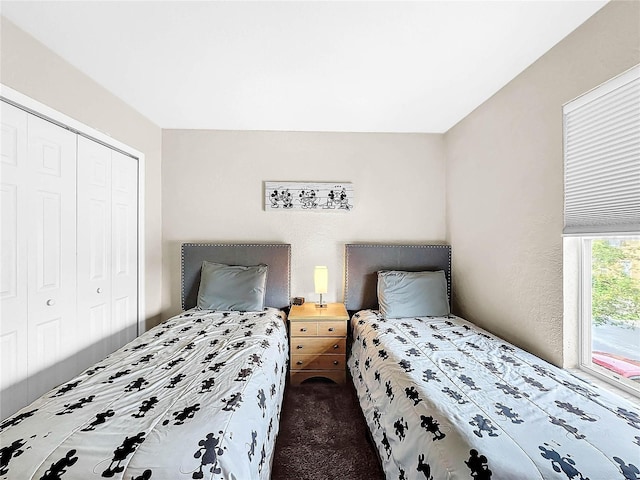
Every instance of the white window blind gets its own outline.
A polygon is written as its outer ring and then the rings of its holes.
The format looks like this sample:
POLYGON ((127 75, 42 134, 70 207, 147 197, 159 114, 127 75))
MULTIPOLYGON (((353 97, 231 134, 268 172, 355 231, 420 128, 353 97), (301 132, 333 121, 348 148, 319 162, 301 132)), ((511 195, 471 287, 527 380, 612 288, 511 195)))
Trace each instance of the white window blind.
POLYGON ((564 108, 565 204, 565 234, 640 233, 640 65, 566 104, 564 108))

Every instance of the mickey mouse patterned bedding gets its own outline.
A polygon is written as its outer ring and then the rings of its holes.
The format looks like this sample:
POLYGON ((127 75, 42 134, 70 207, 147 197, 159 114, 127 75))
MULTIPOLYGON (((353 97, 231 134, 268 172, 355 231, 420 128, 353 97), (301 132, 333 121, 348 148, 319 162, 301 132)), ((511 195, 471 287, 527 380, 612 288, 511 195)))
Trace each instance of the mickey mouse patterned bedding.
POLYGON ((387 479, 474 480, 505 479, 638 480, 640 476, 640 415, 636 406, 502 341, 458 317, 435 318, 385 319, 376 311, 366 310, 352 316, 354 342, 349 364, 362 409, 379 452, 387 479))
POLYGON ((71 381, 53 390, 0 424, 1 448, 0 478, 16 480, 39 479, 43 480, 109 478, 132 480, 179 479, 268 479, 282 405, 288 350, 284 312, 272 309, 254 313, 201 311, 187 311, 150 330, 71 381))

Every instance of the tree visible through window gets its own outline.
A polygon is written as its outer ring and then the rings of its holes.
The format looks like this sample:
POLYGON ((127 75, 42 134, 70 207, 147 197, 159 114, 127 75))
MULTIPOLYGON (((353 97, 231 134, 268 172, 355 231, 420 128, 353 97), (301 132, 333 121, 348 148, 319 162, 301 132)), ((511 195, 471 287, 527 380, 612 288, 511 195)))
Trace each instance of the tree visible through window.
POLYGON ((621 377, 640 383, 640 239, 627 237, 620 239, 591 239, 591 361, 596 364, 621 377))

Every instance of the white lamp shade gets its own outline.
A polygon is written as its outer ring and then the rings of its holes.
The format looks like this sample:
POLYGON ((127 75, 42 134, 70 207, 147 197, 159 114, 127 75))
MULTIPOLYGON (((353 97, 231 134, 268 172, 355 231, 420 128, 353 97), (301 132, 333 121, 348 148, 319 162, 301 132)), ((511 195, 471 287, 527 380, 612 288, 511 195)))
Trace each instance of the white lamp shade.
POLYGON ((315 266, 314 271, 314 279, 315 293, 322 294, 326 294, 328 290, 328 270, 326 266, 315 266))

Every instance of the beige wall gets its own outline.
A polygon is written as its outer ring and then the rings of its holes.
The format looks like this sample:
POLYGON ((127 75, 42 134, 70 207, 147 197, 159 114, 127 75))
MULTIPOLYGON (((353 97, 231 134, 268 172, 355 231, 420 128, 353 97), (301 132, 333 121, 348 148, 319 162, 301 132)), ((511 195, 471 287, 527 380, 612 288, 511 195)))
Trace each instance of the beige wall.
POLYGON ((32 98, 122 142, 144 153, 146 162, 145 183, 145 235, 146 287, 145 298, 148 328, 158 323, 160 317, 161 299, 162 254, 161 237, 161 129, 33 38, 4 18, 0 16, 0 83, 32 98))
POLYGON ((563 362, 562 267, 562 104, 639 62, 640 2, 613 1, 444 136, 421 134, 360 134, 162 130, 9 22, 2 18, 0 82, 138 149, 146 154, 146 301, 149 326, 179 310, 179 244, 185 241, 279 241, 293 244, 292 293, 314 299, 311 272, 314 264, 327 264, 330 269, 330 300, 342 301, 343 245, 347 242, 419 242, 447 240, 452 244, 454 264, 454 305, 458 313, 558 365, 563 362), (348 214, 263 211, 263 182, 267 180, 353 181, 357 207, 348 214))
POLYGON ((563 364, 563 194, 562 105, 568 101, 640 62, 640 2, 614 1, 606 6, 446 134, 447 176, 447 239, 453 246, 454 294, 457 311, 467 318, 557 365, 563 364))
POLYGON ((165 130, 163 134, 163 214, 164 290, 165 316, 178 312, 180 307, 180 243, 187 241, 270 241, 292 243, 292 294, 314 300, 312 275, 313 265, 326 264, 330 274, 328 301, 343 301, 343 247, 347 242, 414 242, 443 241, 445 234, 444 157, 442 135, 416 134, 386 134, 165 130), (355 192, 355 208, 349 213, 329 213, 298 211, 263 211, 263 181, 348 181, 353 183, 355 192))

